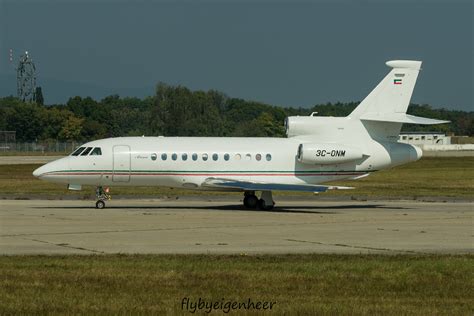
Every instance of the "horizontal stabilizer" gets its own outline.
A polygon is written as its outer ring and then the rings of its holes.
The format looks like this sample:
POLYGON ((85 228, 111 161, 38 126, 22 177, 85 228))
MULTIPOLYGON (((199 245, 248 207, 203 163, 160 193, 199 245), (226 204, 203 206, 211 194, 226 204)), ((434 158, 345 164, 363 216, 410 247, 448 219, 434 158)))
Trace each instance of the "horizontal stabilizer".
POLYGON ((224 188, 241 190, 246 191, 290 191, 313 192, 324 192, 330 189, 353 189, 350 187, 326 186, 322 185, 309 185, 270 183, 266 183, 246 181, 242 181, 229 179, 217 178, 207 178, 202 185, 203 187, 214 188, 218 188, 222 189, 224 188))
POLYGON ((403 113, 364 113, 360 118, 361 120, 387 122, 412 124, 431 125, 449 123, 450 121, 432 119, 410 115, 403 113))

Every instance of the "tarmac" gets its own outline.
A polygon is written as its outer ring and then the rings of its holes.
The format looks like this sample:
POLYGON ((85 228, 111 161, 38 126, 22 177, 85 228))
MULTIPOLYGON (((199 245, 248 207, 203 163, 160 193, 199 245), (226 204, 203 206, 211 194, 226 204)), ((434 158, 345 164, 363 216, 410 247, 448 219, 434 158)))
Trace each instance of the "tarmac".
POLYGON ((44 164, 61 158, 65 156, 17 156, 13 155, 11 156, 0 156, 0 165, 8 165, 29 164, 44 164))
POLYGON ((389 254, 474 253, 473 227, 474 204, 469 202, 367 201, 277 200, 277 207, 271 211, 245 210, 236 196, 216 200, 205 198, 187 198, 176 200, 109 200, 105 209, 100 210, 94 209, 94 201, 34 200, 0 200, 0 255, 37 254, 108 254, 112 253, 213 254, 320 253, 355 254, 378 253, 389 254))

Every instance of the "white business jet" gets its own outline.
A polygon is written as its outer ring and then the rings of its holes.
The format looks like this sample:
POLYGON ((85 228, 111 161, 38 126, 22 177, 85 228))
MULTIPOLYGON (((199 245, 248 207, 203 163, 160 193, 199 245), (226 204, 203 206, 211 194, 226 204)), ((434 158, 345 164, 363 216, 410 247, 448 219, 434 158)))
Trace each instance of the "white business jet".
POLYGON ((67 157, 51 162, 35 170, 32 175, 48 181, 67 184, 69 189, 80 190, 84 184, 96 186, 97 208, 104 208, 109 197, 108 186, 159 186, 203 190, 228 191, 239 191, 244 193, 243 205, 248 208, 273 209, 272 191, 292 191, 323 192, 330 189, 350 189, 346 187, 322 185, 327 182, 346 179, 359 179, 373 172, 418 160, 422 155, 421 150, 414 146, 397 142, 402 124, 439 124, 449 122, 412 116, 406 113, 421 65, 421 61, 396 60, 385 63, 392 69, 389 73, 348 117, 320 117, 313 115, 305 117, 287 117, 285 124, 288 138, 188 137, 123 137, 98 140, 84 144, 67 157))

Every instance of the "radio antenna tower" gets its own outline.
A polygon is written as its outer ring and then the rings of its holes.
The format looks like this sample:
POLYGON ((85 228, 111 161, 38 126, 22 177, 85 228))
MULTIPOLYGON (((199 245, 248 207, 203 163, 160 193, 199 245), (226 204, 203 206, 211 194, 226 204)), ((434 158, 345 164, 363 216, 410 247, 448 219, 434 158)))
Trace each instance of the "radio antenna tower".
POLYGON ((34 63, 31 57, 29 55, 27 50, 24 55, 21 56, 18 63, 17 72, 17 95, 20 100, 24 101, 31 102, 35 101, 36 83, 36 68, 34 63))

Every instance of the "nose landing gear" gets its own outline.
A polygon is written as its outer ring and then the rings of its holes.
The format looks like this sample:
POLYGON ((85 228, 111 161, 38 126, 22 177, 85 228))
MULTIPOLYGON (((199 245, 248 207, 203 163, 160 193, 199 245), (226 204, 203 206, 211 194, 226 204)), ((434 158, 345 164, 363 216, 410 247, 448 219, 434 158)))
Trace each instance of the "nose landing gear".
POLYGON ((109 188, 107 187, 106 186, 105 190, 101 187, 103 186, 98 186, 95 191, 96 195, 97 201, 95 205, 97 209, 101 209, 105 208, 105 201, 107 201, 111 199, 111 197, 109 193, 109 188))

